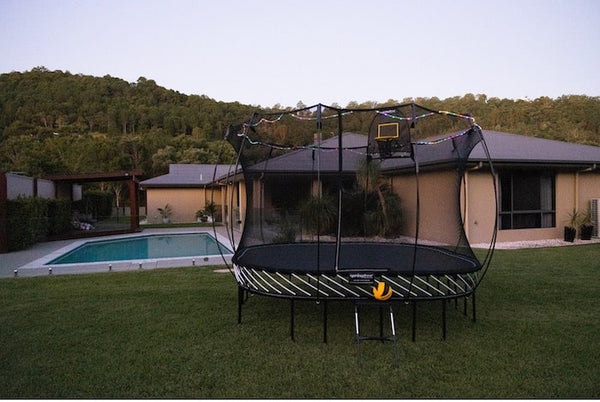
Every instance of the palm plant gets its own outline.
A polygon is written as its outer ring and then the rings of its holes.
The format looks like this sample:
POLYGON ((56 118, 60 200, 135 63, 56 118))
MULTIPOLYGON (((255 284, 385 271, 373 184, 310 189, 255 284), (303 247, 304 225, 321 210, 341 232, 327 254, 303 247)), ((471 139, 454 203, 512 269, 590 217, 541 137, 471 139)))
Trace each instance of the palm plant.
POLYGON ((570 214, 568 215, 569 217, 567 226, 564 227, 564 240, 569 242, 573 242, 575 240, 578 223, 580 219, 580 213, 574 208, 570 214))
POLYGON ((170 204, 167 203, 163 208, 157 208, 161 217, 162 217, 163 222, 165 223, 169 222, 169 219, 172 213, 172 209, 170 205, 170 204))
POLYGON ((580 215, 579 224, 580 236, 582 240, 591 240, 592 235, 594 226, 593 227, 593 223, 591 209, 588 208, 586 212, 585 212, 580 215))
POLYGON ((301 222, 309 233, 320 235, 327 233, 331 228, 335 220, 337 211, 335 206, 335 202, 331 197, 325 196, 321 197, 317 196, 312 196, 301 206, 301 222))
POLYGON ((379 221, 378 227, 380 228, 380 233, 383 234, 388 233, 389 223, 386 198, 382 189, 383 187, 381 170, 379 162, 367 157, 361 161, 361 162, 356 173, 357 184, 358 183, 365 193, 376 193, 378 198, 381 209, 379 211, 381 215, 380 219, 376 218, 378 213, 371 217, 374 221, 379 221))

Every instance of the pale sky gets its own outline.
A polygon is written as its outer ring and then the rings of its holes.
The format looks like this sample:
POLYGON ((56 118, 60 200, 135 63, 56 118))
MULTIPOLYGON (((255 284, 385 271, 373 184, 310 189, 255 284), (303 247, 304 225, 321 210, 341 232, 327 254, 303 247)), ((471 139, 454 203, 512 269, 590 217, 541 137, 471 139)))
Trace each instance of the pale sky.
POLYGON ((274 105, 295 106, 300 101, 307 105, 321 103, 345 106, 350 102, 401 100, 405 98, 428 97, 446 98, 471 93, 503 98, 557 97, 570 94, 600 96, 600 0, 386 0, 306 0, 302 1, 278 0, 0 0, 0 73, 29 70, 37 66, 101 77, 107 75, 134 82, 140 77, 155 80, 158 85, 187 94, 205 95, 216 100, 269 107, 274 105))

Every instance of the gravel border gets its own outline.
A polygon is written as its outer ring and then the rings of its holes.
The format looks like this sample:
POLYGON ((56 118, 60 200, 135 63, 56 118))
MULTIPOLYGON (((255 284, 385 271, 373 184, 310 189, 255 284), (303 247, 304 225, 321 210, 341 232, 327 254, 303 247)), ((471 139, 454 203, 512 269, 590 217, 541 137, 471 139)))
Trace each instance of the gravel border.
MULTIPOLYGON (((496 242, 495 249, 517 249, 536 248, 555 247, 570 246, 594 244, 600 243, 600 238, 597 237, 590 240, 583 240, 577 239, 573 242, 567 242, 562 239, 552 239, 528 241, 502 242, 496 242)), ((486 249, 489 248, 489 244, 473 244, 471 248, 482 248, 486 249)))

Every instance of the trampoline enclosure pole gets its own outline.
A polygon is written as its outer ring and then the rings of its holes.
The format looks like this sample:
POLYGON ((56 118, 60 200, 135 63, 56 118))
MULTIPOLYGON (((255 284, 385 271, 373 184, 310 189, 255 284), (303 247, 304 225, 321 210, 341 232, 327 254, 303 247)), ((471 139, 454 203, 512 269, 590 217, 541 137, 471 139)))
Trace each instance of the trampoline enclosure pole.
POLYGON ((336 240, 335 263, 335 267, 336 273, 339 268, 339 264, 341 241, 342 207, 342 182, 343 160, 343 145, 342 134, 343 130, 342 121, 342 111, 338 109, 338 218, 336 240))

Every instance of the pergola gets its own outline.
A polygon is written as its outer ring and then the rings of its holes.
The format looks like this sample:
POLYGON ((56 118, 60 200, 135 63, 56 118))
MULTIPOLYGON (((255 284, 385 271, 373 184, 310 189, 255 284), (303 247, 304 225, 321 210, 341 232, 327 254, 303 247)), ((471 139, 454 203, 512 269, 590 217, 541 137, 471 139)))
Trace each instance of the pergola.
MULTIPOLYGON (((58 174, 45 176, 44 179, 54 182, 57 188, 62 184, 77 184, 99 182, 126 181, 129 183, 129 195, 131 210, 129 231, 136 231, 139 227, 139 199, 138 195, 139 185, 139 179, 142 175, 142 171, 138 169, 129 171, 88 173, 74 174, 58 174)), ((7 185, 6 175, 0 173, 0 253, 8 252, 7 237, 8 228, 6 226, 7 219, 6 215, 7 185)))

